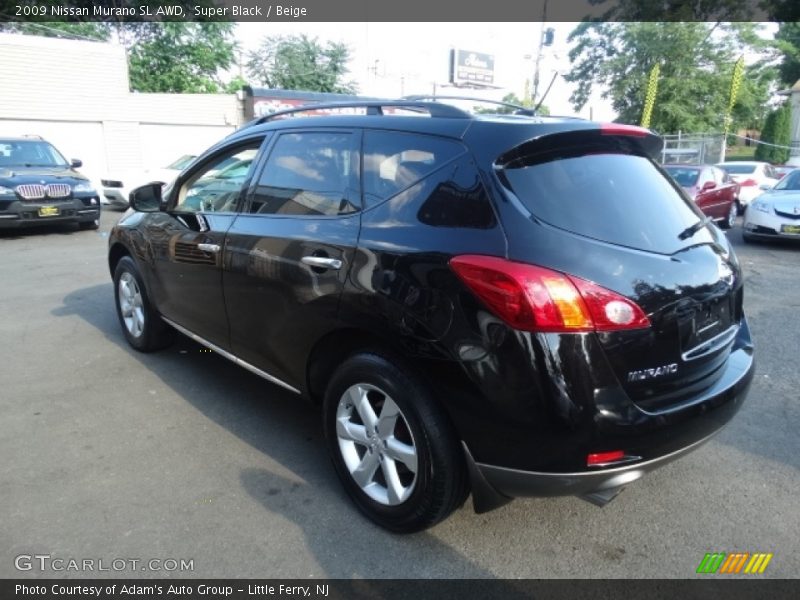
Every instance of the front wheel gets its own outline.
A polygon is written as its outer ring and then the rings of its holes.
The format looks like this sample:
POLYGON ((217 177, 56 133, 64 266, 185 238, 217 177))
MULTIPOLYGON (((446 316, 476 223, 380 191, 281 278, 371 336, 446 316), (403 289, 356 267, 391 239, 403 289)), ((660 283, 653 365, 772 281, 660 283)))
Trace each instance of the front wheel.
POLYGON ((326 392, 323 408, 324 431, 335 469, 346 490, 362 512, 382 527, 398 533, 410 533, 425 529, 441 521, 465 501, 468 490, 466 468, 457 439, 447 418, 428 387, 413 371, 379 353, 361 353, 348 358, 335 373, 326 392))
POLYGON ((153 308, 136 265, 132 258, 125 256, 117 264, 114 274, 115 302, 119 320, 128 343, 134 348, 143 352, 148 352, 164 348, 172 342, 174 331, 164 322, 153 308))

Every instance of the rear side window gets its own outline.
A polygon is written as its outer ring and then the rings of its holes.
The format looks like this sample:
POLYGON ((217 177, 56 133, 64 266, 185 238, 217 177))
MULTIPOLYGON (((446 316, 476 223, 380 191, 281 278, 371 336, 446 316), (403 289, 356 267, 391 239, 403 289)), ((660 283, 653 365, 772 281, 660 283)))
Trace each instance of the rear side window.
POLYGON ((740 164, 742 165, 726 163, 719 166, 730 174, 736 175, 751 174, 755 173, 756 169, 756 165, 740 164))
POLYGON ((303 132, 282 134, 278 139, 259 178, 255 192, 250 202, 249 213, 319 216, 333 216, 355 212, 357 207, 352 200, 358 196, 358 160, 357 137, 350 132, 303 132))
POLYGON ((683 187, 693 187, 698 181, 699 172, 698 168, 670 166, 664 167, 665 169, 677 182, 677 183, 683 187))
POLYGON ((463 145, 455 141, 432 136, 403 133, 391 131, 366 130, 364 134, 364 187, 365 203, 368 207, 388 198, 413 185, 443 165, 464 153, 465 149, 463 145))
POLYGON ((501 172, 511 189, 530 212, 540 220, 567 231, 606 242, 649 251, 671 254, 688 244, 678 239, 681 232, 697 222, 701 215, 677 190, 649 159, 635 155, 609 153, 583 154, 583 149, 569 152, 560 151, 557 158, 548 161, 545 157, 522 161, 523 166, 503 169, 501 172))

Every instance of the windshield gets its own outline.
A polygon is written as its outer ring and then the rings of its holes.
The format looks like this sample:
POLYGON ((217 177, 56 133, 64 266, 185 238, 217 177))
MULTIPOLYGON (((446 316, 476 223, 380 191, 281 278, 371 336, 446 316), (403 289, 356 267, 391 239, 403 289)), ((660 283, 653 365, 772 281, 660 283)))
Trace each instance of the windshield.
POLYGON ((166 167, 167 169, 176 170, 180 171, 187 167, 196 157, 195 155, 184 155, 166 167))
POLYGON ((578 148, 557 154, 553 160, 530 158, 533 163, 523 167, 505 168, 502 172, 519 200, 540 220, 574 233, 599 240, 642 250, 671 254, 686 246, 678 236, 701 219, 702 215, 671 180, 664 176, 650 160, 642 156, 611 153, 585 154, 586 148, 578 148))
POLYGON ((730 174, 740 175, 741 174, 751 174, 755 172, 757 166, 750 164, 738 164, 722 163, 724 164, 715 165, 727 171, 730 174))
POLYGON ((664 166, 664 168, 676 181, 681 187, 693 187, 697 181, 699 174, 699 169, 668 166, 664 166))
POLYGON ((781 179, 772 189, 775 190, 800 191, 800 169, 795 169, 781 179))
POLYGON ((49 143, 36 140, 0 140, 0 167, 63 167, 68 166, 66 159, 49 143))

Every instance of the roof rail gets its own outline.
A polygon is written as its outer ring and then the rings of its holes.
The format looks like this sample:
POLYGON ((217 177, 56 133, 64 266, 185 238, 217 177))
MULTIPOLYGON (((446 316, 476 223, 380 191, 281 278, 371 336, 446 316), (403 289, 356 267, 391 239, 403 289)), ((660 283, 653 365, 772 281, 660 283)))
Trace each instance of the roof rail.
POLYGON ((412 95, 403 97, 405 100, 422 101, 453 100, 464 100, 502 106, 515 109, 515 114, 525 116, 537 116, 534 109, 511 103, 468 96, 452 95, 412 95))
POLYGON ((249 125, 261 124, 272 119, 293 114, 318 110, 346 108, 365 108, 368 115, 384 115, 383 108, 397 108, 419 112, 426 112, 432 117, 468 119, 473 118, 471 114, 453 106, 439 103, 414 101, 404 99, 380 101, 372 100, 310 103, 289 109, 283 110, 256 118, 249 125))

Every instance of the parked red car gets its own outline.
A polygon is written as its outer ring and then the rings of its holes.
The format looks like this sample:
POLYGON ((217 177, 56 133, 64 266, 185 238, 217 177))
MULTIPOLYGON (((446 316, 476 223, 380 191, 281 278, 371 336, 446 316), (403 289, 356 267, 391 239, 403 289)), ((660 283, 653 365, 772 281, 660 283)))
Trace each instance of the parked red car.
POLYGON ((723 228, 728 229, 733 227, 737 216, 741 210, 738 199, 740 188, 739 184, 732 180, 728 173, 717 167, 709 165, 664 165, 663 167, 688 194, 692 198, 703 213, 716 221, 723 228))

